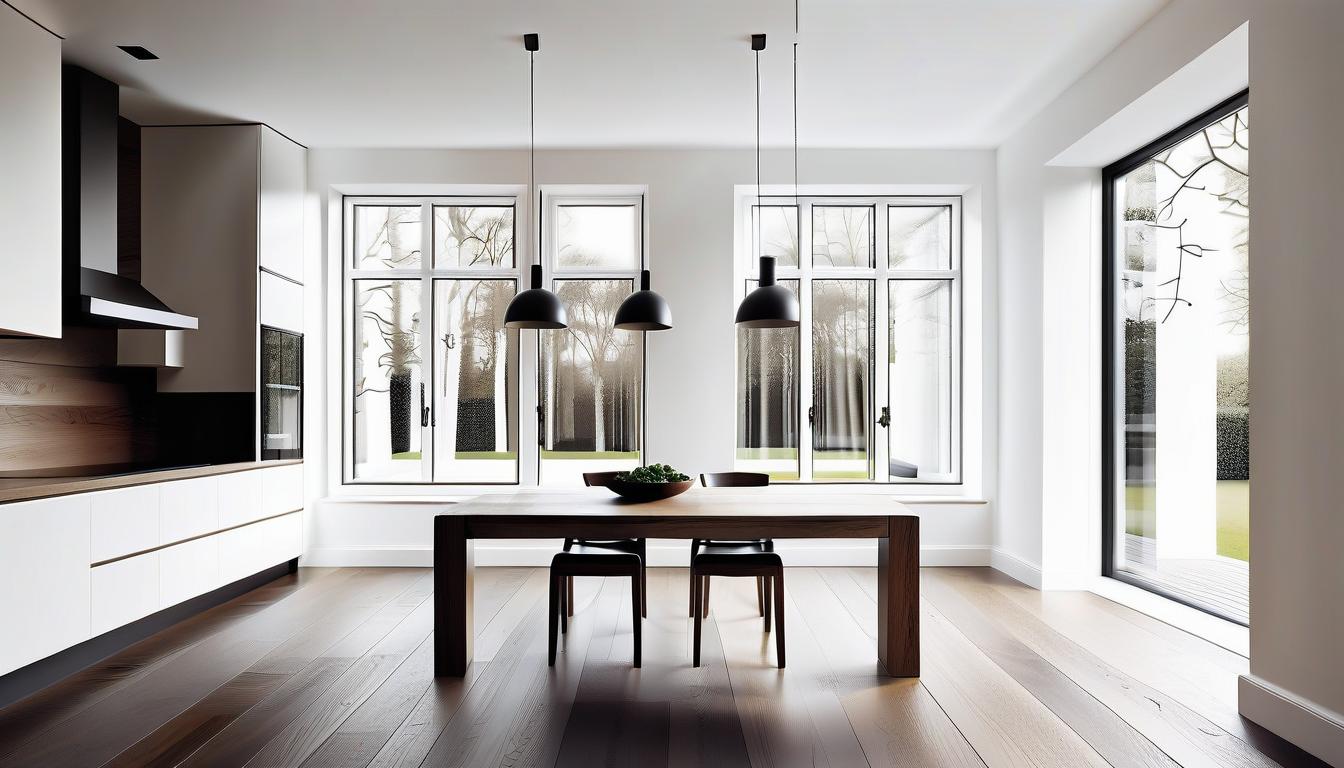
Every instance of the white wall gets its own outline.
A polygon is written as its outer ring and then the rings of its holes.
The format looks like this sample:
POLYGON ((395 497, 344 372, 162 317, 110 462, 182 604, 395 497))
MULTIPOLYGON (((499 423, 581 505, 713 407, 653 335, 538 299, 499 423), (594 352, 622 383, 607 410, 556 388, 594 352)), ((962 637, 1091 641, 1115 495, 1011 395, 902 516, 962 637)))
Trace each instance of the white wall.
MULTIPOLYGON (((606 151, 541 151, 536 158, 538 184, 646 185, 649 222, 648 251, 656 288, 673 306, 675 329, 648 335, 647 455, 651 459, 702 472, 732 468, 735 436, 733 299, 734 187, 754 182, 754 153, 749 150, 614 150, 606 151)), ((813 188, 844 186, 964 194, 967 326, 965 410, 969 434, 966 459, 967 495, 989 499, 993 490, 994 402, 994 317, 995 172, 993 151, 910 151, 804 150, 800 162, 804 183, 813 188)), ((306 349, 325 355, 321 361, 309 359, 308 382, 340 382, 339 328, 326 320, 339 310, 339 201, 341 193, 431 192, 433 185, 523 185, 527 178, 527 153, 518 151, 315 149, 309 153, 308 220, 322 223, 310 229, 307 243, 309 328, 327 329, 307 336, 306 349), (318 303, 327 308, 320 320, 312 315, 318 303)), ((340 560, 340 551, 378 560, 384 553, 415 549, 430 542, 429 522, 409 504, 401 511, 324 503, 310 534, 321 550, 312 562, 340 560), (413 520, 404 528, 370 529, 362 518, 413 520)), ((310 490, 315 496, 370 497, 370 488, 339 486, 339 390, 311 387, 306 396, 310 490)), ((940 558, 963 556, 937 547, 965 547, 978 562, 987 562, 990 507, 973 503, 955 514, 934 506, 927 513, 950 515, 948 525, 926 523, 924 541, 940 558)), ((776 184, 792 178, 792 157, 787 151, 769 150, 764 155, 763 180, 776 184)), ((449 499, 463 489, 428 490, 449 499)))
MULTIPOLYGON (((1344 669, 1338 657, 1344 638, 1344 520, 1340 513, 1338 471, 1343 462, 1344 318, 1337 287, 1344 282, 1343 217, 1344 108, 1338 74, 1343 71, 1344 4, 1329 0, 1175 0, 1002 146, 998 154, 1000 197, 1001 380, 1000 483, 993 534, 996 562, 1020 565, 1047 587, 1081 585, 1098 573, 1099 477, 1099 240, 1094 212, 1100 166, 1160 134, 1135 130, 1131 143, 1090 167, 1058 167, 1066 150, 1073 164, 1085 143, 1093 153, 1101 126, 1249 20, 1249 76, 1255 137, 1253 155, 1251 378, 1252 388, 1251 673, 1241 684, 1241 713, 1335 764, 1344 764, 1344 669)), ((1225 82, 1222 93, 1188 97, 1188 113, 1172 117, 1171 127, 1232 93, 1225 82)))

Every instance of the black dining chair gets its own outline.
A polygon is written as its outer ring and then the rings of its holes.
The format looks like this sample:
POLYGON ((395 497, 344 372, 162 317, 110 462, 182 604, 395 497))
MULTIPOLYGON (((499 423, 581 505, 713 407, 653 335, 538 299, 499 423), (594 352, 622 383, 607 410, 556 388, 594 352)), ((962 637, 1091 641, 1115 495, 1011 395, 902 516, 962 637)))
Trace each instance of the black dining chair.
MULTIPOLYGON (((693 665, 699 667, 701 627, 702 620, 708 617, 711 576, 753 576, 756 580, 759 613, 764 618, 764 632, 771 632, 772 596, 773 600, 778 667, 784 668, 785 662, 782 559, 774 550, 774 540, 766 538, 741 541, 694 539, 691 544, 691 583, 690 614, 694 619, 693 665)), ((761 487, 769 485, 769 476, 763 473, 743 472, 704 473, 699 477, 704 487, 761 487)))
POLYGON ((632 591, 633 667, 641 667, 642 606, 644 602, 643 559, 637 555, 575 545, 571 549, 553 555, 549 577, 548 645, 548 665, 554 666, 557 653, 557 623, 561 633, 567 632, 568 616, 572 614, 572 581, 575 576, 629 577, 632 591))
MULTIPOLYGON (((600 550, 636 555, 640 561, 640 579, 639 602, 641 615, 647 618, 647 583, 645 565, 647 561, 646 552, 646 538, 603 540, 571 539, 564 539, 562 551, 567 553, 574 552, 576 547, 583 547, 591 553, 600 550)), ((621 471, 583 472, 585 487, 606 487, 621 471)), ((573 615, 573 575, 565 579, 565 604, 568 617, 573 615)))

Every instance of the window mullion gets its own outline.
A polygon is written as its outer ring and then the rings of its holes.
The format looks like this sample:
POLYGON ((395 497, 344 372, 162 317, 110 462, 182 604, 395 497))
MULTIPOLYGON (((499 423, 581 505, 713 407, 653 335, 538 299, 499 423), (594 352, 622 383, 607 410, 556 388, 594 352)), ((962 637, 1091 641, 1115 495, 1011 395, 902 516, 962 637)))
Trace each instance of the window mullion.
POLYGON ((433 265, 433 204, 427 201, 422 204, 420 320, 419 324, 421 373, 420 391, 411 393, 421 431, 421 480, 428 483, 434 482, 434 431, 432 426, 425 425, 425 421, 421 415, 427 406, 430 410, 429 424, 434 424, 434 408, 432 383, 437 380, 434 375, 434 342, 437 330, 434 326, 433 301, 434 282, 431 276, 433 265))
POLYGON ((813 424, 809 416, 815 404, 815 394, 813 390, 813 342, 812 321, 813 307, 812 272, 812 202, 799 200, 798 248, 799 294, 800 307, 799 372, 798 392, 799 396, 799 482, 812 482, 813 424))
POLYGON ((889 264, 889 223, 885 206, 876 206, 874 215, 875 251, 875 266, 873 326, 873 410, 871 414, 869 428, 873 437, 873 481, 886 484, 890 479, 889 464, 890 426, 884 428, 878 422, 884 408, 890 408, 889 375, 890 371, 889 264))

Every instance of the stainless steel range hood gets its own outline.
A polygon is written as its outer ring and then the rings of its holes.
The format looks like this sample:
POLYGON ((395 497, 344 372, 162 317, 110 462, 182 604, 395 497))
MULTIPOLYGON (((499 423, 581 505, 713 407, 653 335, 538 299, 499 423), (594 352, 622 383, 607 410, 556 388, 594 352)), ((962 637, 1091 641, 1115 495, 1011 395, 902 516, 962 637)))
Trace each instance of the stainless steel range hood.
POLYGON ((63 74, 63 266, 64 314, 66 324, 135 329, 198 329, 198 318, 175 312, 136 281, 117 275, 117 147, 118 85, 81 68, 66 64, 63 74))

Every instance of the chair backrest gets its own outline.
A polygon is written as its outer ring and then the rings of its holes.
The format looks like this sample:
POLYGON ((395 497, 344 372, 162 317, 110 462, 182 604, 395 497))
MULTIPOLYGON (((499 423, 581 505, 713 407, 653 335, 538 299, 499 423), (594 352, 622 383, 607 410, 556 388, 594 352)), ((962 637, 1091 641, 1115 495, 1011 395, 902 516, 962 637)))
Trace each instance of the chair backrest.
POLYGON ((585 486, 594 487, 607 487, 614 478, 619 474, 623 474, 623 471, 606 471, 604 472, 589 472, 583 473, 583 478, 585 486))
POLYGON ((701 473, 700 478, 703 487, 760 487, 769 485, 769 475, 765 473, 747 472, 722 472, 718 473, 701 473))

